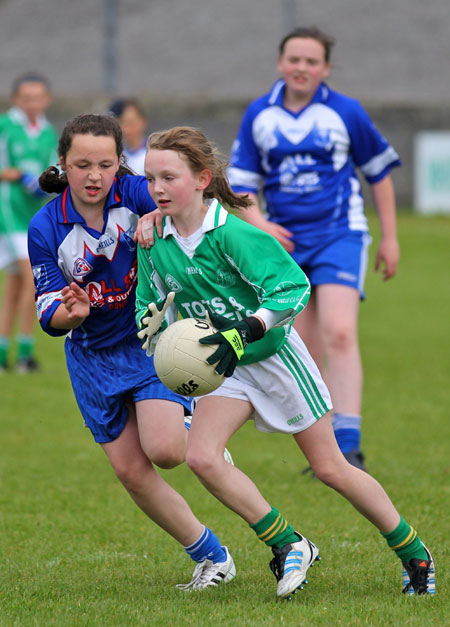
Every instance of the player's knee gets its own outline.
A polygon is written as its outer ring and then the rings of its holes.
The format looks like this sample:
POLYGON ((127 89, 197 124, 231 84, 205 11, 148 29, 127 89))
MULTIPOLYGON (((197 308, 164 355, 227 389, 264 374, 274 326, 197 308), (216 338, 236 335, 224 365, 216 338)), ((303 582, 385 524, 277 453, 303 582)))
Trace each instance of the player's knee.
POLYGON ((200 478, 206 478, 213 473, 216 465, 215 457, 206 451, 201 451, 187 448, 186 457, 186 462, 189 468, 200 478))
POLYGON ((118 461, 113 464, 113 468, 117 477, 128 492, 139 494, 144 489, 147 482, 147 472, 151 467, 149 463, 148 468, 141 463, 130 463, 123 461, 118 461))
POLYGON ((347 325, 341 325, 329 330, 325 335, 325 343, 328 351, 340 352, 344 352, 353 346, 356 341, 356 336, 352 328, 347 325))
POLYGON ((164 438, 164 434, 160 434, 159 437, 153 437, 147 441, 141 441, 141 445, 146 456, 154 464, 163 469, 170 469, 175 467, 184 462, 186 449, 186 439, 183 431, 183 438, 179 438, 172 436, 164 438))
POLYGON ((312 470, 317 478, 326 485, 340 492, 342 480, 342 475, 340 465, 334 464, 333 462, 326 460, 312 466, 312 470))
POLYGON ((150 458, 152 462, 159 467, 163 469, 169 469, 174 468, 183 463, 185 456, 185 450, 180 448, 171 450, 159 451, 152 453, 150 458))

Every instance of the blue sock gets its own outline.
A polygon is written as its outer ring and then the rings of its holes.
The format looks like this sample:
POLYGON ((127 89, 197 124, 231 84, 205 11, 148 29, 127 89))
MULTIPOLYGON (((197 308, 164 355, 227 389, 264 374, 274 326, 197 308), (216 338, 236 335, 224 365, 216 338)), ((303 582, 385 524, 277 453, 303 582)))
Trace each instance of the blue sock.
POLYGON ((192 544, 190 546, 184 547, 189 556, 196 562, 200 562, 206 559, 210 560, 214 563, 222 562, 226 561, 226 553, 215 534, 209 529, 203 526, 203 531, 199 538, 192 544))
POLYGON ((353 450, 360 451, 361 427, 361 417, 337 413, 334 413, 332 422, 335 435, 338 445, 343 454, 353 450))
POLYGON ((190 415, 186 415, 184 419, 185 423, 185 428, 189 431, 190 431, 192 419, 192 416, 190 415))

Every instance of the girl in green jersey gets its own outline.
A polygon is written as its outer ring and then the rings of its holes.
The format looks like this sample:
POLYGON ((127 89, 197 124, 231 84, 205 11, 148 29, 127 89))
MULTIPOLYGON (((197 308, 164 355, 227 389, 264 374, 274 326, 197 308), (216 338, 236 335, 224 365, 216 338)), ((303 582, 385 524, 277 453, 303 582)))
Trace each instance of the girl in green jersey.
POLYGON ((372 476, 348 463, 337 445, 330 418, 331 400, 319 371, 292 325, 293 319, 306 305, 310 291, 309 283, 301 269, 274 238, 228 213, 220 203, 242 208, 248 201, 232 192, 225 176, 224 165, 213 147, 199 130, 186 127, 151 134, 148 141, 145 168, 150 193, 163 217, 163 231, 151 250, 140 248, 138 257, 137 320, 145 347, 159 330, 167 325, 163 314, 172 298, 181 317, 210 317, 218 332, 199 341, 220 346, 209 359, 219 373, 225 373, 225 382, 214 392, 198 399, 188 440, 186 462, 210 492, 248 523, 260 539, 272 548, 274 556, 270 564, 278 582, 277 595, 286 598, 302 586, 308 569, 318 557, 318 548, 293 528, 266 500, 249 477, 223 460, 223 452, 230 437, 252 417, 261 431, 290 433, 320 480, 340 493, 384 535, 389 545, 403 561, 404 592, 423 594, 435 592, 433 558, 413 529, 399 514, 382 487, 372 476), (149 314, 147 303, 160 303, 153 316, 149 314))
POLYGON ((33 72, 19 77, 14 81, 11 99, 12 107, 0 117, 0 269, 6 269, 2 302, 0 310, 0 373, 8 369, 8 356, 15 325, 18 332, 16 369, 22 373, 33 372, 38 366, 34 356, 34 329, 36 318, 33 278, 27 250, 27 232, 29 221, 44 203, 46 196, 39 188, 38 179, 42 171, 56 161, 57 132, 44 115, 51 101, 49 85, 45 77, 33 72))

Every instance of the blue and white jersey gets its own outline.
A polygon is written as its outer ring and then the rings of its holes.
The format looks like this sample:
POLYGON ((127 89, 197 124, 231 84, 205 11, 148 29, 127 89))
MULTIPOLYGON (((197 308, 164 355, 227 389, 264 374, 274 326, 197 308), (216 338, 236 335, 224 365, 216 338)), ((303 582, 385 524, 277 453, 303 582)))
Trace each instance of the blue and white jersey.
POLYGON ((125 159, 127 164, 135 174, 143 176, 145 174, 144 167, 145 158, 147 149, 146 148, 146 142, 144 142, 142 146, 134 150, 130 148, 125 146, 123 152, 125 159))
POLYGON ((359 168, 370 184, 381 181, 394 166, 401 165, 397 153, 380 133, 358 101, 332 90, 324 82, 319 86, 311 102, 298 113, 291 112, 283 106, 285 82, 281 80, 275 84, 270 92, 250 104, 245 113, 233 147, 228 174, 231 185, 236 192, 251 192, 257 194, 262 190, 268 218, 292 231, 294 236, 335 234, 341 232, 368 230, 360 184, 355 169, 359 168))
POLYGON ((69 187, 61 194, 44 206, 31 220, 28 232, 28 246, 35 284, 35 294, 38 319, 44 331, 53 336, 66 335, 67 331, 55 329, 50 326, 50 320, 61 302, 61 289, 74 281, 90 296, 90 314, 81 326, 71 331, 69 335, 73 342, 86 348, 97 349, 111 346, 137 332, 134 314, 137 273, 137 250, 133 237, 139 216, 154 209, 155 205, 148 192, 147 182, 144 177, 127 175, 116 178, 106 201, 104 211, 104 227, 101 233, 87 226, 85 220, 75 209, 72 203, 69 187))

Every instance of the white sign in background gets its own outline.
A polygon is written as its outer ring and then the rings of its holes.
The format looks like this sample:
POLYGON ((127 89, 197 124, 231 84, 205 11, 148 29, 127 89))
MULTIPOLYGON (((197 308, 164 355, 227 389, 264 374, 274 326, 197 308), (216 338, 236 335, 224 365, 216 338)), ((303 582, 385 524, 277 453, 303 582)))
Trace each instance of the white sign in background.
POLYGON ((414 206, 417 211, 424 214, 439 213, 450 213, 450 131, 426 131, 416 134, 414 148, 415 170, 414 206))

